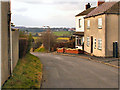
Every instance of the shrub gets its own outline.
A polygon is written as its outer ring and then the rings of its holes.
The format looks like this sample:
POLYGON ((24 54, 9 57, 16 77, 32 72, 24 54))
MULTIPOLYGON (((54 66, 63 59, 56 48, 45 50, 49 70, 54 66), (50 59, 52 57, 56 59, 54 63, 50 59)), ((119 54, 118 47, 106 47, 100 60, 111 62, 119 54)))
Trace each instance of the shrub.
POLYGON ((54 46, 56 43, 56 38, 53 33, 49 30, 47 30, 47 31, 43 33, 41 39, 45 49, 49 51, 51 51, 51 50, 54 46))
POLYGON ((20 36, 19 41, 19 58, 21 58, 25 56, 27 52, 28 53, 29 53, 31 48, 33 39, 31 33, 30 35, 26 35, 24 32, 20 32, 20 34, 19 38, 20 36))
POLYGON ((21 58, 25 56, 27 51, 28 42, 27 38, 20 38, 19 41, 19 58, 21 58))

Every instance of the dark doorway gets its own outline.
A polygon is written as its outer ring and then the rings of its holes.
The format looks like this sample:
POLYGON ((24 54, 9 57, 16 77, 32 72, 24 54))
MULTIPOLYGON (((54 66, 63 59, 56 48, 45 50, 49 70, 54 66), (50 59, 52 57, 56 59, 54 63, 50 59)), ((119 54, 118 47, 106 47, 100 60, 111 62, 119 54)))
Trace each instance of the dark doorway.
POLYGON ((91 53, 93 53, 93 36, 91 36, 91 53))

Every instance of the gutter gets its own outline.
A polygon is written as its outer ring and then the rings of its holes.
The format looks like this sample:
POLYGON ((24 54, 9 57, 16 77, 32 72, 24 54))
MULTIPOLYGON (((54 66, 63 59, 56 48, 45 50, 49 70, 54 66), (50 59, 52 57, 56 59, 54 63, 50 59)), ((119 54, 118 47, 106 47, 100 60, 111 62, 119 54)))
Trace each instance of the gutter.
POLYGON ((105 14, 107 14, 103 12, 103 13, 98 14, 85 17, 83 18, 88 18, 97 16, 105 14))

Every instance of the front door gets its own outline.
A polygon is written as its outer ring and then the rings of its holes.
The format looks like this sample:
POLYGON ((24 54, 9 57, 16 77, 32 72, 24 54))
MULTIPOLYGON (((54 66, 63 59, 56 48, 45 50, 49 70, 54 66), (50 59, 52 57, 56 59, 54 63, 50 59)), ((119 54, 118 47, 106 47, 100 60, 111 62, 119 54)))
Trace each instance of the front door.
POLYGON ((93 53, 93 36, 91 36, 91 53, 93 53))

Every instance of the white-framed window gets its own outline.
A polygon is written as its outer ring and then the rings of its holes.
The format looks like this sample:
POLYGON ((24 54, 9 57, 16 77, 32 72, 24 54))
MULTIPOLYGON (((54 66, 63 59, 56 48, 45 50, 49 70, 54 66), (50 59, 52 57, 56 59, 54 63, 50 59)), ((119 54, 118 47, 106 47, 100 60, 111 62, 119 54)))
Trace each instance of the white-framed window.
POLYGON ((101 50, 102 48, 102 40, 100 39, 98 39, 98 49, 101 50))
POLYGON ((102 27, 102 18, 98 18, 98 28, 101 29, 102 27))
POLYGON ((90 20, 87 20, 87 27, 89 30, 90 26, 90 20))
POLYGON ((94 49, 96 49, 96 37, 94 40, 94 49))
POLYGON ((91 38, 87 37, 87 44, 88 48, 90 44, 90 39, 91 38))
POLYGON ((79 19, 79 28, 81 28, 81 19, 79 19))

